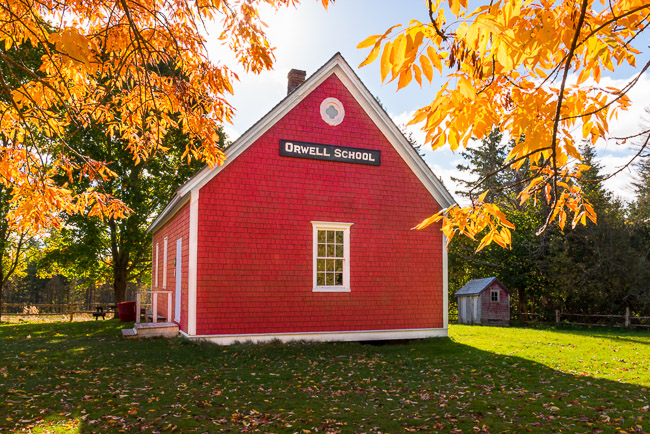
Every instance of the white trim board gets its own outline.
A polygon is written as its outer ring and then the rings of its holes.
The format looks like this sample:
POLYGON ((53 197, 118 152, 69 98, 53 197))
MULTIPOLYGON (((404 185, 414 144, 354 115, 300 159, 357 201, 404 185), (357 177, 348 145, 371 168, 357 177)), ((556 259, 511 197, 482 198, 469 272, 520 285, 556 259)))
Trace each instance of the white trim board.
POLYGON ((365 111, 379 129, 441 207, 446 208, 456 204, 455 200, 440 181, 412 147, 402 133, 364 85, 354 71, 338 52, 325 64, 234 142, 225 151, 226 160, 221 166, 205 167, 178 189, 175 196, 146 231, 152 232, 178 210, 177 204, 184 201, 190 191, 201 188, 206 184, 256 141, 283 117, 296 106, 331 75, 336 75, 365 111))
POLYGON ((187 311, 187 330, 189 335, 196 335, 197 295, 198 247, 198 231, 199 193, 199 189, 191 191, 189 226, 189 239, 188 278, 187 311))
POLYGON ((442 238, 442 279, 443 287, 442 285, 443 307, 443 326, 446 330, 448 327, 449 307, 448 306, 449 302, 448 297, 448 261, 447 238, 443 233, 442 238))
POLYGON ((222 345, 229 345, 238 342, 251 342, 255 343, 268 342, 275 340, 279 340, 283 342, 298 341, 317 341, 321 342, 340 341, 366 341, 420 339, 438 337, 448 337, 448 332, 447 328, 430 328, 426 329, 375 330, 363 331, 316 332, 296 333, 254 334, 210 335, 196 335, 192 336, 180 330, 180 332, 183 337, 194 340, 198 340, 210 342, 222 345))

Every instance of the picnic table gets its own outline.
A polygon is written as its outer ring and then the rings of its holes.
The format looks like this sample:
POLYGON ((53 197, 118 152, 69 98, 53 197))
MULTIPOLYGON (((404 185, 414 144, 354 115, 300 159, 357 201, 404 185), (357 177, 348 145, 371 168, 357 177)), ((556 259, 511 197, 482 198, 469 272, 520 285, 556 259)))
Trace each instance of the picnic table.
POLYGON ((97 306, 96 308, 96 312, 92 313, 96 321, 101 315, 102 319, 105 319, 106 313, 111 313, 115 314, 116 309, 116 305, 109 305, 107 306, 97 306))

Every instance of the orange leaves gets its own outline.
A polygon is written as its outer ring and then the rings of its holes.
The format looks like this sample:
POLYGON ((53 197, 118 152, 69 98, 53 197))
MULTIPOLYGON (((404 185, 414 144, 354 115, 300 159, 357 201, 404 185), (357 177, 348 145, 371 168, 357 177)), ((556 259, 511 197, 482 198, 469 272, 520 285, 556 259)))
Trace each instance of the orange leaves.
POLYGON ((79 62, 87 66, 91 63, 91 51, 89 47, 89 40, 84 34, 80 33, 80 29, 72 28, 67 28, 55 33, 50 33, 48 38, 51 43, 55 44, 56 50, 65 55, 75 62, 79 62))
POLYGON ((435 34, 430 27, 413 19, 409 26, 400 31, 391 41, 394 30, 403 28, 400 24, 390 28, 382 35, 372 35, 357 45, 359 49, 373 47, 366 58, 358 67, 362 67, 376 60, 381 52, 381 77, 384 82, 390 73, 390 81, 398 78, 398 89, 408 86, 414 77, 420 86, 422 82, 422 75, 431 82, 433 75, 433 66, 441 70, 441 63, 440 56, 436 50, 427 50, 424 42, 427 35, 432 38, 435 34), (430 60, 427 56, 433 56, 430 60))
MULTIPOLYGON (((0 146, 0 166, 5 184, 13 191, 13 222, 18 227, 39 229, 56 223, 60 212, 88 213, 99 216, 121 216, 128 212, 120 203, 96 190, 89 189, 75 196, 68 187, 78 180, 71 176, 73 166, 70 159, 81 163, 73 169, 97 186, 116 175, 104 162, 96 162, 79 153, 70 137, 77 129, 96 126, 114 140, 123 140, 137 164, 167 151, 160 141, 170 129, 180 127, 193 144, 186 150, 185 157, 203 160, 209 165, 221 164, 225 157, 219 146, 219 125, 232 119, 233 109, 226 99, 233 91, 233 82, 238 77, 228 66, 210 63, 206 49, 204 21, 219 19, 223 30, 218 36, 246 71, 257 72, 271 68, 274 61, 273 50, 267 40, 259 10, 267 5, 273 9, 296 4, 296 0, 202 0, 198 2, 156 0, 116 2, 106 9, 106 3, 93 0, 50 1, 18 0, 7 2, 0 10, 0 23, 5 49, 2 61, 7 76, 22 76, 0 99, 0 129, 6 137, 0 146), (37 52, 41 62, 27 71, 18 53, 29 45, 37 52), (47 20, 63 24, 58 28, 50 27, 47 20)), ((320 0, 325 7, 334 0, 320 0)))
MULTIPOLYGON (((421 86, 423 78, 431 82, 437 69, 445 81, 430 104, 416 111, 409 125, 420 124, 425 134, 425 143, 435 149, 447 145, 453 150, 466 146, 471 139, 483 139, 496 127, 518 142, 507 156, 513 170, 539 165, 539 172, 533 175, 518 197, 522 203, 542 195, 549 205, 549 218, 562 226, 596 220, 593 210, 574 186, 580 171, 571 166, 582 162, 576 143, 584 138, 594 144, 609 133, 609 119, 629 106, 628 93, 636 82, 632 80, 624 91, 598 86, 603 72, 616 71, 620 64, 634 65, 643 41, 647 40, 649 4, 646 0, 629 0, 618 2, 586 2, 586 10, 581 10, 581 3, 567 0, 556 2, 540 2, 513 0, 498 0, 468 9, 469 2, 458 0, 432 0, 430 15, 433 22, 422 23, 414 20, 405 27, 393 27, 384 34, 367 39, 359 48, 373 48, 363 65, 379 59, 382 81, 397 81, 398 90, 412 84, 413 78, 421 86)), ((507 235, 501 232, 499 219, 488 211, 479 211, 488 204, 479 204, 467 209, 447 210, 444 216, 443 227, 473 237, 480 226, 488 233, 481 240, 507 245, 507 235)))
POLYGON ((511 242, 511 232, 515 227, 506 217, 496 204, 483 203, 488 191, 485 191, 471 206, 461 207, 456 205, 441 211, 418 224, 414 229, 423 229, 434 223, 442 221, 441 229, 448 239, 448 244, 456 234, 463 235, 475 240, 480 236, 480 241, 477 252, 494 242, 504 248, 510 248, 511 242))

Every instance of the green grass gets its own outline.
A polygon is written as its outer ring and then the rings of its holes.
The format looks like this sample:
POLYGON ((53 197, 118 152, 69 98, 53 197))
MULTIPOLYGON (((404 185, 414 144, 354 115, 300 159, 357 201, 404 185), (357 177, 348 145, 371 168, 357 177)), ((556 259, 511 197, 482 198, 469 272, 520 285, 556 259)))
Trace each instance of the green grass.
POLYGON ((353 343, 236 345, 225 347, 174 340, 122 341, 119 322, 110 320, 71 323, 0 325, 0 432, 24 429, 36 432, 158 431, 241 432, 313 432, 492 431, 589 432, 650 431, 650 333, 617 331, 541 330, 510 328, 451 326, 449 339, 432 339, 397 345, 374 345, 353 343))

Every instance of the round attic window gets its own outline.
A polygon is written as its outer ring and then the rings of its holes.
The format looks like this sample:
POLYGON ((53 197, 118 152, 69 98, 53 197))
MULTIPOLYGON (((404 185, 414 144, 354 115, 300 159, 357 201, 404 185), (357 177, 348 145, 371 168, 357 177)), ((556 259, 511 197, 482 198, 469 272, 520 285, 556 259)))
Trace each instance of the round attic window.
POLYGON ((329 97, 323 100, 320 106, 320 113, 323 120, 328 124, 332 126, 336 126, 340 124, 343 120, 345 115, 345 111, 343 105, 338 99, 329 97))

